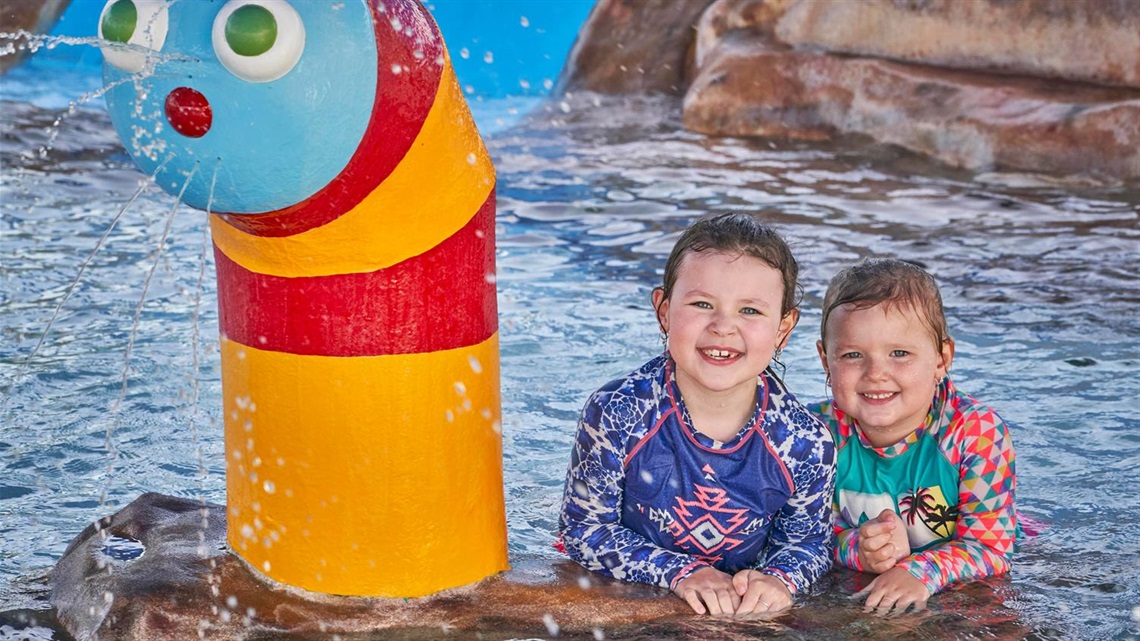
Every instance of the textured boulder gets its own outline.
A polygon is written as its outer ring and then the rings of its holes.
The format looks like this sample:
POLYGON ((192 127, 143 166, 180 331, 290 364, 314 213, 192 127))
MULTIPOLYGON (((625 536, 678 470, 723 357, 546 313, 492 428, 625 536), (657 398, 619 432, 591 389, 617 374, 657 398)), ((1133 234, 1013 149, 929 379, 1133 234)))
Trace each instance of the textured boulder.
MULTIPOLYGON (((730 619, 695 616, 682 601, 661 589, 603 579, 566 560, 516 560, 514 569, 474 584, 415 599, 392 599, 317 595, 267 581, 225 548, 225 507, 148 492, 115 514, 88 527, 74 540, 51 573, 51 602, 61 623, 77 641, 168 641, 200 638, 233 641, 286 641, 468 638, 651 639, 846 639, 864 636, 870 621, 848 596, 866 584, 868 577, 844 571, 832 573, 797 608, 773 618, 730 619)), ((1018 613, 1001 606, 1010 587, 1003 578, 948 591, 933 601, 931 613, 899 619, 898 627, 916 638, 1023 638, 1027 632, 1018 621, 1018 613)))
MULTIPOLYGON (((43 34, 50 31, 69 4, 71 0, 8 0, 0 3, 0 33, 9 34, 16 34, 22 31, 28 34, 43 34)), ((0 73, 17 64, 30 54, 26 36, 7 41, 14 46, 11 50, 0 51, 0 73)))
MULTIPOLYGON (((602 56, 579 57, 581 51, 620 50, 627 69, 631 59, 656 60, 662 47, 686 52, 688 62, 680 78, 684 127, 707 135, 766 136, 813 140, 859 135, 926 154, 948 164, 977 171, 1006 170, 1071 175, 1104 182, 1134 181, 1140 178, 1140 1, 1068 2, 1064 0, 863 0, 854 3, 823 0, 717 0, 702 7, 690 29, 653 23, 634 39, 606 39, 618 0, 599 0, 568 62, 564 88, 623 94, 654 90, 613 73, 603 82, 585 82, 597 77, 590 69, 602 56)), ((644 23, 623 13, 622 30, 644 23)), ((673 12, 670 19, 687 20, 694 14, 673 12)))

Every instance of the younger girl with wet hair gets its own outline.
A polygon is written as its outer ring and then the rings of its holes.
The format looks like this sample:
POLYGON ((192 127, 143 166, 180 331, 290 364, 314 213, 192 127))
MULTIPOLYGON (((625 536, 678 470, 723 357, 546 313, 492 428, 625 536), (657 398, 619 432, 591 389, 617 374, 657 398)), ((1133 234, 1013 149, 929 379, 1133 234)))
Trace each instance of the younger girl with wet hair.
POLYGON ((653 302, 667 350, 630 374, 606 384, 589 398, 582 412, 567 478, 560 522, 562 541, 569 556, 586 568, 611 577, 669 588, 699 613, 731 616, 784 610, 831 566, 834 447, 827 430, 799 403, 769 367, 772 360, 786 344, 797 321, 797 263, 782 238, 753 215, 736 213, 701 218, 682 234, 666 263, 663 285, 653 290, 653 302))
POLYGON ((924 608, 928 598, 949 584, 1009 572, 1016 534, 1014 452, 1007 426, 994 411, 957 389, 948 376, 954 352, 937 283, 924 269, 899 259, 864 260, 837 273, 826 291, 818 350, 834 398, 810 407, 829 424, 837 447, 836 535, 835 560, 848 568, 879 574, 866 589, 865 611, 885 612, 924 608))

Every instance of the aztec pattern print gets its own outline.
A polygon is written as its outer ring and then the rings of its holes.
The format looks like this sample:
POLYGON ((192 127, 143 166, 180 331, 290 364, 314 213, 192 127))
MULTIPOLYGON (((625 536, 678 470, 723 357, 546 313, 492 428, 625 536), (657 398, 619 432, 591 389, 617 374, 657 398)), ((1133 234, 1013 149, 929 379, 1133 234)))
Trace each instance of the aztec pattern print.
POLYGON ((666 353, 594 393, 583 408, 568 472, 560 522, 561 540, 568 555, 587 569, 618 579, 671 588, 698 569, 711 566, 731 574, 744 569, 755 569, 778 578, 795 596, 831 568, 835 448, 829 431, 767 370, 758 379, 757 406, 752 418, 731 441, 719 443, 694 430, 673 377, 673 363, 666 353))
MULTIPOLYGON (((1017 535, 1017 520, 1015 506, 1015 453, 1007 426, 993 410, 956 389, 947 376, 939 386, 924 426, 896 445, 875 449, 864 437, 852 419, 830 401, 809 405, 811 410, 828 422, 838 448, 861 447, 866 456, 887 458, 900 456, 915 448, 919 439, 936 439, 938 447, 931 449, 956 471, 958 483, 956 499, 944 510, 945 518, 927 514, 925 519, 935 532, 948 535, 944 541, 913 554, 898 564, 924 583, 932 594, 953 583, 1006 573, 1010 568, 1017 535), (953 518, 953 523, 942 523, 953 518)), ((847 567, 862 571, 858 558, 858 524, 840 509, 837 495, 835 561, 847 567)), ((920 489, 899 499, 896 510, 907 523, 934 500, 920 489)))

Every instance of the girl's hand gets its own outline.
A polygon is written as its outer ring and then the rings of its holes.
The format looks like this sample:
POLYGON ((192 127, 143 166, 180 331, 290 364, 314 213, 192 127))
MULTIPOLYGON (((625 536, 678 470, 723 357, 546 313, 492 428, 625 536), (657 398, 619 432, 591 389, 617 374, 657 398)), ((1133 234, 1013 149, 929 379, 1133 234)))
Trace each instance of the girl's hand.
POLYGON ((733 586, 733 579, 727 574, 712 567, 703 567, 679 582, 673 592, 689 604, 697 614, 708 614, 716 616, 726 616, 734 614, 741 600, 733 586))
POLYGON ((896 513, 888 509, 882 511, 879 516, 866 522, 858 528, 858 552, 860 562, 865 571, 880 574, 885 572, 910 555, 911 551, 904 523, 896 513))
POLYGON ((732 577, 732 584, 741 599, 735 613, 739 615, 775 613, 787 609, 792 605, 793 597, 784 584, 774 577, 755 570, 748 569, 740 571, 732 577))
POLYGON ((912 606, 916 612, 924 609, 930 594, 925 585, 903 567, 895 567, 879 575, 865 588, 856 594, 857 597, 869 592, 865 602, 864 612, 875 612, 879 614, 887 614, 891 612, 902 613, 912 606))

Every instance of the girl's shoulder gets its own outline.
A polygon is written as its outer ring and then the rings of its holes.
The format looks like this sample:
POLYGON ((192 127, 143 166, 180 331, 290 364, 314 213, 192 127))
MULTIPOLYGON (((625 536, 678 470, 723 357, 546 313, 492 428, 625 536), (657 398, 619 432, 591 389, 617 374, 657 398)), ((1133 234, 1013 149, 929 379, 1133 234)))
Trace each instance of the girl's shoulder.
POLYGON ((788 439, 832 444, 833 439, 826 422, 820 415, 801 403, 779 378, 766 371, 763 375, 768 391, 768 402, 765 411, 765 423, 768 427, 769 435, 779 440, 788 439))
POLYGON ((836 406, 833 399, 828 398, 809 403, 806 406, 808 411, 827 428, 837 447, 842 448, 854 433, 853 425, 843 412, 836 406))
POLYGON ((1003 419, 994 409, 968 394, 957 389, 948 378, 944 385, 944 401, 942 411, 942 423, 946 426, 938 438, 943 450, 956 452, 985 450, 997 445, 1008 445, 1009 430, 1003 419))
POLYGON ((583 411, 584 418, 589 422, 616 425, 631 425, 646 415, 656 411, 664 395, 666 357, 663 355, 656 357, 637 369, 621 377, 609 381, 594 392, 589 398, 583 411))

